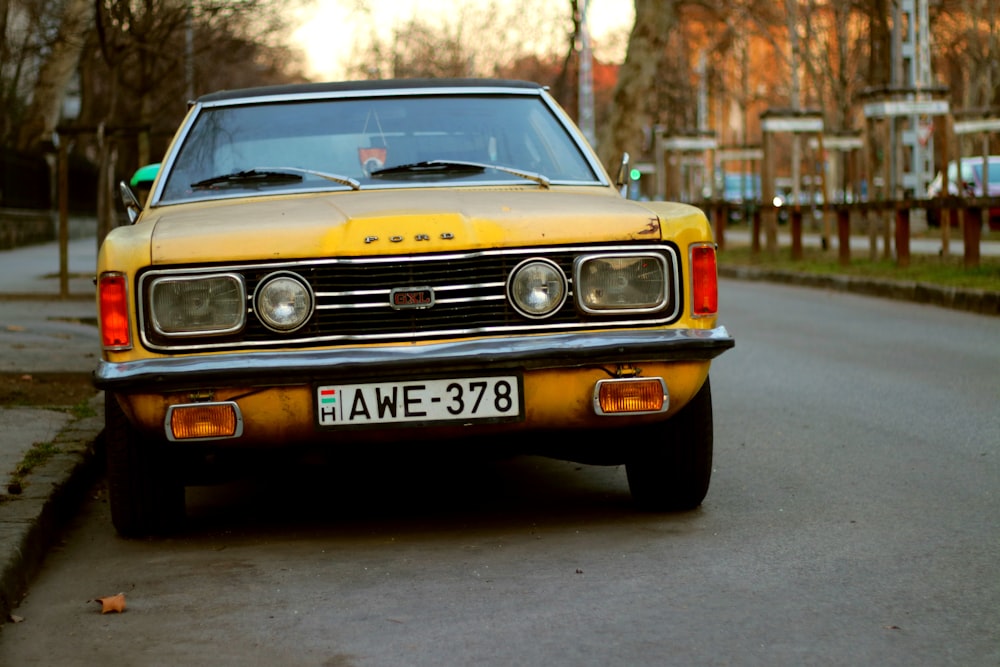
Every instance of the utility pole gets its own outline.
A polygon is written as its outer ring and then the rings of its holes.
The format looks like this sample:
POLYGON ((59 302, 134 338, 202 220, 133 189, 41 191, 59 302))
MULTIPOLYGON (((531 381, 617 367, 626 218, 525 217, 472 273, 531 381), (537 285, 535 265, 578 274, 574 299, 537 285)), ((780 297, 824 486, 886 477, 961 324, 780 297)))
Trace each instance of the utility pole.
POLYGON ((591 146, 596 147, 593 88, 592 61, 592 56, 587 19, 588 0, 581 0, 579 74, 579 97, 578 101, 579 111, 579 123, 581 130, 591 146))
POLYGON ((193 18, 194 10, 193 1, 189 0, 187 10, 185 21, 185 90, 188 102, 193 101, 194 97, 194 54, 193 41, 194 37, 193 18))
MULTIPOLYGON (((930 59, 930 38, 928 8, 928 0, 899 0, 894 6, 892 50, 892 85, 913 91, 913 100, 921 100, 933 86, 930 59)), ((914 114, 906 118, 908 127, 904 129, 902 122, 893 122, 892 129, 894 150, 890 153, 893 197, 899 198, 909 193, 919 197, 923 197, 934 174, 933 163, 934 148, 932 131, 933 123, 931 117, 918 114, 914 114), (911 157, 908 161, 903 157, 907 154, 911 157), (911 169, 904 168, 908 162, 911 169)))
MULTIPOLYGON (((801 108, 801 90, 799 70, 800 52, 798 29, 798 0, 786 0, 786 4, 789 26, 790 60, 791 77, 790 86, 790 102, 793 112, 798 112, 801 108)), ((792 206, 795 211, 800 204, 801 174, 801 142, 798 133, 792 135, 792 150, 791 165, 792 187, 792 206)))

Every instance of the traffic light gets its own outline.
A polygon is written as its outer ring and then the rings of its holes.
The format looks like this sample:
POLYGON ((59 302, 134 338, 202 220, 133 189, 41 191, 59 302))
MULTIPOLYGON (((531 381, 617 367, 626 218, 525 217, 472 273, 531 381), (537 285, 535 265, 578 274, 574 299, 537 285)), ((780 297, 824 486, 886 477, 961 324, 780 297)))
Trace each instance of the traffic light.
POLYGON ((633 167, 630 171, 630 177, 632 181, 639 181, 641 177, 641 173, 639 169, 633 167))

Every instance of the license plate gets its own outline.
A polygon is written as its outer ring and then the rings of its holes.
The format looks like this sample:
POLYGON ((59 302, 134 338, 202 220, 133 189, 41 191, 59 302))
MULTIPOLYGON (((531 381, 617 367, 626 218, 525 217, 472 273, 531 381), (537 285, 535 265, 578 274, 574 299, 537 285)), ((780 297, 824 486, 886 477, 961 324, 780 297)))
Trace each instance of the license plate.
POLYGON ((326 385, 316 387, 317 414, 319 427, 352 427, 388 424, 519 420, 523 414, 520 379, 517 375, 417 380, 413 381, 326 385))

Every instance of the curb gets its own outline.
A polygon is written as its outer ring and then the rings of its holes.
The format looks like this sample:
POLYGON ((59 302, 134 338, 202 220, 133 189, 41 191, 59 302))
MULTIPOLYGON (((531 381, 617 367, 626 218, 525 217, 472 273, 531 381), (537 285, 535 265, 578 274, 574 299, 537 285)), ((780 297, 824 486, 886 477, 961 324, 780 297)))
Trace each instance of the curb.
POLYGON ((831 290, 931 305, 985 315, 1000 316, 1000 292, 985 290, 945 287, 921 282, 884 280, 853 276, 818 274, 744 266, 719 265, 719 277, 770 282, 831 290))
POLYGON ((21 494, 0 496, 0 612, 0 625, 8 621, 12 610, 17 606, 41 568, 48 551, 61 534, 67 521, 76 514, 80 501, 98 474, 103 452, 104 395, 102 391, 87 402, 94 414, 74 420, 61 430, 52 442, 59 447, 59 453, 28 474, 21 494))

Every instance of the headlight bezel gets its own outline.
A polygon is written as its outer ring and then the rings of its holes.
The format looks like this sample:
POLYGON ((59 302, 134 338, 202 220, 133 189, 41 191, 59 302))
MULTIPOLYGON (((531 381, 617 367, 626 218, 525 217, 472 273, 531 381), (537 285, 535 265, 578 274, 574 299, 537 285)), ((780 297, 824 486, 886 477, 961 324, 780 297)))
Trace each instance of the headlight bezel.
POLYGON ((565 273, 557 263, 547 258, 541 257, 529 257, 517 264, 509 273, 505 289, 508 300, 512 307, 521 315, 529 319, 536 320, 546 319, 553 316, 561 310, 569 297, 570 291, 569 281, 565 273), (552 305, 545 312, 533 311, 520 302, 516 295, 515 282, 532 266, 544 267, 552 270, 554 281, 558 281, 561 291, 561 295, 557 301, 552 301, 552 305))
MULTIPOLYGON (((172 274, 152 277, 146 290, 148 304, 149 324, 155 335, 170 339, 228 335, 240 332, 245 328, 247 315, 247 294, 244 276, 235 272, 222 272, 199 274, 172 274), (232 314, 231 323, 227 324, 200 326, 193 323, 181 326, 166 324, 170 313, 163 312, 157 297, 158 289, 171 285, 191 290, 198 283, 209 283, 220 280, 229 282, 236 291, 236 297, 230 296, 228 300, 237 305, 232 314)), ((206 308, 213 310, 210 302, 206 308)))
POLYGON ((655 313, 664 309, 670 304, 673 287, 671 283, 672 275, 671 266, 664 255, 656 252, 625 252, 621 253, 594 253, 578 256, 573 263, 573 290, 577 307, 583 312, 589 315, 602 316, 655 313), (587 296, 589 280, 582 275, 588 263, 597 261, 608 262, 623 260, 630 262, 645 260, 652 260, 659 268, 659 294, 657 299, 644 301, 645 306, 638 303, 617 306, 613 305, 598 307, 589 302, 587 296))
POLYGON ((300 330, 308 324, 316 310, 316 296, 309 282, 300 275, 290 271, 276 271, 262 277, 258 282, 252 298, 253 310, 258 320, 266 329, 279 334, 288 334, 300 330), (293 324, 288 326, 283 326, 275 322, 275 318, 261 307, 261 300, 265 295, 267 288, 282 280, 289 280, 302 288, 302 295, 309 301, 302 317, 293 324))

